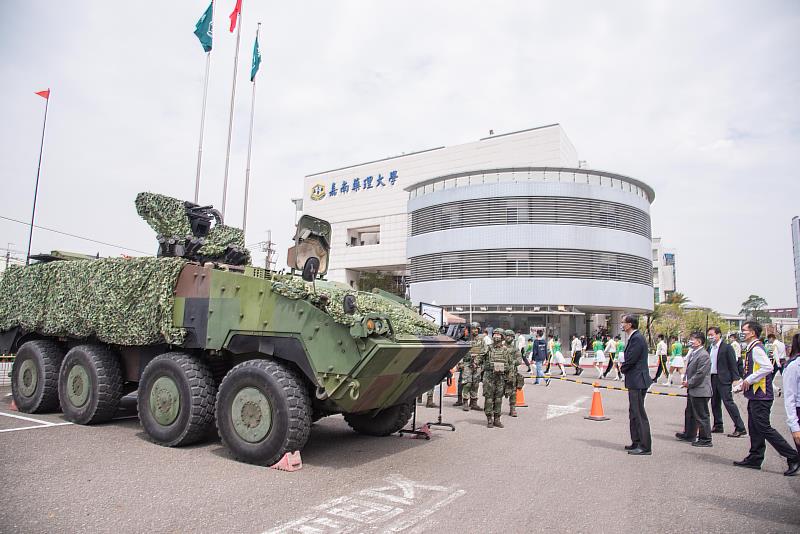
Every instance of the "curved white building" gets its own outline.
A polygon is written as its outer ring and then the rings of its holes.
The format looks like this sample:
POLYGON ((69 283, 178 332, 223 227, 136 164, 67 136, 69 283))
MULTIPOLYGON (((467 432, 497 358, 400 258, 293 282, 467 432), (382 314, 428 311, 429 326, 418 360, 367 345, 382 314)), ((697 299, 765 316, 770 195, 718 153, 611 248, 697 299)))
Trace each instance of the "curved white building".
POLYGON ((611 314, 612 329, 622 311, 646 312, 653 309, 654 299, 649 205, 654 201, 654 190, 639 180, 617 174, 583 168, 574 148, 559 124, 488 137, 471 143, 411 153, 305 176, 303 212, 329 220, 333 230, 329 277, 358 288, 361 272, 381 272, 395 276, 399 284, 407 284, 412 302, 436 303, 459 315, 492 325, 524 330, 545 327, 558 335, 592 333, 605 322, 589 324, 593 316, 611 314))
MULTIPOLYGON (((426 302, 435 301, 450 308, 469 309, 471 293, 473 311, 490 321, 488 315, 541 315, 543 310, 558 312, 606 313, 610 311, 646 312, 653 309, 650 206, 655 194, 651 188, 638 180, 617 174, 576 168, 528 167, 478 170, 441 176, 421 182, 408 188, 410 225, 407 253, 409 259, 412 298, 426 302)), ((575 324, 571 331, 582 330, 575 324)))

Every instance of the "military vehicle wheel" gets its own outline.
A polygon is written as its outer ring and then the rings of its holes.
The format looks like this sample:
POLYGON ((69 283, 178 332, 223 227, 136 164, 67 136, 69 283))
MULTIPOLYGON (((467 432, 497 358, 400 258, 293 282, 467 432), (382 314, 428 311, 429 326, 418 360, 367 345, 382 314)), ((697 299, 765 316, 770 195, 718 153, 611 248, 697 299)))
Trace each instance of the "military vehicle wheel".
POLYGON ((301 378, 293 371, 279 362, 266 360, 250 360, 233 367, 221 383, 217 400, 217 427, 222 441, 236 458, 245 462, 266 465, 276 464, 285 453, 300 450, 306 444, 310 431, 312 410, 309 395, 301 378))
POLYGON ((58 383, 59 369, 64 356, 64 351, 61 346, 52 341, 42 340, 36 340, 24 343, 17 352, 12 368, 12 378, 11 382, 13 399, 18 409, 24 413, 41 413, 59 410, 58 383))
POLYGON ((381 411, 376 413, 372 412, 355 414, 356 413, 344 414, 344 419, 352 429, 359 433, 374 436, 387 436, 397 432, 406 426, 411 416, 412 412, 412 404, 408 403, 390 407, 381 411))
POLYGON ((80 345, 69 350, 63 360, 60 370, 58 382, 58 394, 62 409, 67 420, 79 424, 91 424, 109 421, 116 413, 122 394, 123 380, 118 356, 109 348, 99 345, 80 345))
POLYGON ((206 438, 213 425, 217 388, 211 372, 207 365, 196 358, 182 352, 170 352, 158 356, 147 364, 140 379, 138 398, 138 411, 140 422, 146 433, 155 443, 171 447, 194 443, 206 438))

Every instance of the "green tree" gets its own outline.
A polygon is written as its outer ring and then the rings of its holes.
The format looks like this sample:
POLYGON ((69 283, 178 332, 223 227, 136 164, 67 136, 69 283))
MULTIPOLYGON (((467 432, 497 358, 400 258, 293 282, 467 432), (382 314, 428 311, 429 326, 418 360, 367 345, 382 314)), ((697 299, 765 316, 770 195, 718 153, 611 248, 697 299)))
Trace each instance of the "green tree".
POLYGON ((358 284, 359 290, 370 292, 373 288, 377 288, 399 296, 405 298, 405 289, 402 285, 397 283, 396 278, 391 274, 378 272, 374 273, 368 272, 362 272, 359 279, 358 284))
POLYGON ((767 305, 767 301, 764 298, 754 294, 751 294, 741 305, 740 315, 744 315, 749 320, 754 320, 763 323, 769 323, 772 322, 766 309, 767 305))
POLYGON ((686 303, 690 300, 682 293, 678 292, 674 292, 669 295, 665 300, 664 304, 674 304, 681 305, 686 303))

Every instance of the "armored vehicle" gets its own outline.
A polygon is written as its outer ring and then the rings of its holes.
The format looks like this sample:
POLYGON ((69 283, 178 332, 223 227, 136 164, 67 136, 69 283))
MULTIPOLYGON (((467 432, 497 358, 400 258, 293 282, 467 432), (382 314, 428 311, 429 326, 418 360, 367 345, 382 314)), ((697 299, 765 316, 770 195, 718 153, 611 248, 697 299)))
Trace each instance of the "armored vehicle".
POLYGON ((212 208, 144 192, 136 200, 137 211, 158 233, 157 257, 82 259, 46 262, 8 269, 0 280, 0 351, 16 353, 11 375, 13 399, 21 412, 36 413, 61 410, 68 421, 84 425, 111 420, 123 396, 136 392, 140 423, 152 442, 169 447, 199 442, 216 431, 233 456, 243 461, 267 465, 277 462, 286 452, 301 450, 309 437, 313 420, 340 412, 356 432, 379 436, 392 434, 407 424, 416 396, 434 387, 470 348, 438 333, 436 327, 398 300, 376 293, 359 292, 323 278, 328 267, 331 227, 326 221, 304 215, 297 223, 294 244, 287 255, 290 270, 277 272, 251 266, 241 230, 225 226, 220 215, 212 208))

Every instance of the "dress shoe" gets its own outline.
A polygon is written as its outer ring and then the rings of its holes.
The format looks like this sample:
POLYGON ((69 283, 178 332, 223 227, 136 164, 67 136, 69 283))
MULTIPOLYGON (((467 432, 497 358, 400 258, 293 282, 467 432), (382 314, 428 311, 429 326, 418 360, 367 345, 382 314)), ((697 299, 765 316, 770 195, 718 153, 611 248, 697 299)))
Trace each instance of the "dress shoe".
POLYGON ((676 433, 675 436, 677 440, 682 441, 691 442, 695 441, 692 438, 687 435, 683 433, 676 433))
POLYGON ((726 435, 729 437, 737 438, 742 437, 747 435, 747 431, 743 430, 736 430, 732 433, 726 435))
POLYGON ((648 450, 641 448, 641 446, 639 447, 629 451, 628 452, 629 455, 652 455, 651 450, 648 450))
POLYGON ((761 469, 760 465, 754 463, 747 460, 742 460, 744 461, 735 461, 734 460, 733 465, 740 467, 741 467, 752 469, 759 470, 761 469))
POLYGON ((623 448, 627 451, 634 450, 641 447, 640 446, 640 445, 635 443, 634 444, 628 445, 623 448))
POLYGON ((724 433, 723 427, 714 427, 711 431, 711 433, 724 433))
POLYGON ((784 476, 797 476, 800 472, 800 461, 792 461, 789 462, 787 471, 784 472, 784 476))
POLYGON ((692 442, 691 446, 698 447, 712 447, 712 441, 710 440, 699 440, 692 442))

